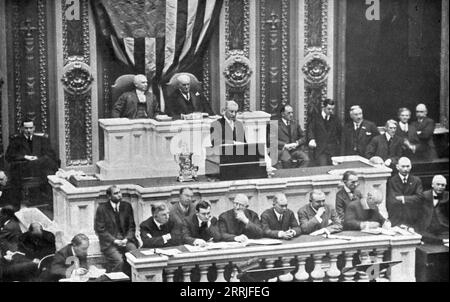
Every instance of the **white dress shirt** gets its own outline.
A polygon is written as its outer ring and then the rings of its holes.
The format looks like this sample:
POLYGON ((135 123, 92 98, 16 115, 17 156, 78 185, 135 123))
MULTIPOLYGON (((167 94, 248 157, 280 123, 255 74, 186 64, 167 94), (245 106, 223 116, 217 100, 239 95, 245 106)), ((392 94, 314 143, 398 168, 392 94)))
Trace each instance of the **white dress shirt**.
POLYGON ((146 97, 144 92, 140 90, 136 90, 136 93, 140 103, 146 103, 146 97))

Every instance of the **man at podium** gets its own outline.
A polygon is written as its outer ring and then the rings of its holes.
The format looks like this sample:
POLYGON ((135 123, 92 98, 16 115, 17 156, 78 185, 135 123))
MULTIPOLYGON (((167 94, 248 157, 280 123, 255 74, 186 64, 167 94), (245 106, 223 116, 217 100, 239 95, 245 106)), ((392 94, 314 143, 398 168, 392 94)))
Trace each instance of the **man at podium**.
POLYGON ((236 120, 236 118, 239 107, 237 103, 233 101, 227 101, 225 107, 224 114, 222 118, 215 121, 211 124, 210 132, 211 136, 211 143, 213 147, 223 144, 233 144, 237 142, 246 143, 244 127, 242 122, 236 120))

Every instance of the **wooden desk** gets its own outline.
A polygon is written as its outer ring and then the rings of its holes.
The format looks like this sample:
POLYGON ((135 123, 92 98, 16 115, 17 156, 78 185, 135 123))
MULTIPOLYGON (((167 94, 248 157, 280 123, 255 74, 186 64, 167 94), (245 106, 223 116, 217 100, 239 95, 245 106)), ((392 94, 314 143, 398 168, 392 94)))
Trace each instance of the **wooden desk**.
POLYGON ((436 245, 426 244, 416 248, 416 280, 419 282, 449 282, 449 248, 443 245, 436 245))

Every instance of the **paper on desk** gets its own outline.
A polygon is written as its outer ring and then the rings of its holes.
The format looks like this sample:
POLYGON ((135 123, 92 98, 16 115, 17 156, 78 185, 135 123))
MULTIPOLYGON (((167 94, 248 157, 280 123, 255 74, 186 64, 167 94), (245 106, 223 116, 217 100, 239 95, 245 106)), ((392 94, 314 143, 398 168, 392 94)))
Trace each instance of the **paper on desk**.
POLYGON ((324 234, 323 236, 326 238, 332 239, 336 239, 350 241, 354 238, 353 237, 340 235, 335 235, 329 234, 331 235, 324 234))
POLYGON ((396 234, 395 230, 391 230, 380 228, 376 228, 372 229, 367 229, 361 230, 361 232, 378 235, 379 234, 391 236, 395 236, 396 234))
POLYGON ((246 246, 246 243, 234 242, 219 242, 215 243, 207 243, 206 249, 207 248, 208 250, 217 249, 224 249, 237 248, 241 248, 246 246))
POLYGON ((283 241, 276 239, 272 239, 265 238, 261 239, 249 239, 247 242, 247 244, 251 244, 266 245, 275 245, 283 243, 281 242, 283 241))
POLYGON ((146 256, 153 255, 155 254, 154 249, 150 249, 146 250, 141 250, 140 252, 144 255, 146 256))
POLYGON ((177 249, 155 249, 155 253, 164 255, 169 256, 173 256, 181 253, 182 252, 177 249))
POLYGON ((208 248, 204 247, 197 246, 191 245, 186 244, 184 245, 186 249, 190 252, 198 252, 207 251, 207 249, 208 248))
POLYGON ((100 269, 94 266, 91 266, 89 269, 89 277, 92 278, 98 278, 106 273, 106 269, 100 269))
POLYGON ((105 274, 109 279, 114 280, 127 280, 130 278, 127 275, 122 272, 114 272, 106 274, 105 274))

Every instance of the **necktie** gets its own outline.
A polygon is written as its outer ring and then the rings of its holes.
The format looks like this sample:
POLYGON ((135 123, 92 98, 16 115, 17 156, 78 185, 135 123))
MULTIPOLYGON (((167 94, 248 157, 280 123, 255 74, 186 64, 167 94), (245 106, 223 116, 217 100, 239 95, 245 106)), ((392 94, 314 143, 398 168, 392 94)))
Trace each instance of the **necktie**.
POLYGON ((279 215, 278 220, 279 223, 281 223, 283 218, 283 215, 279 215))
POLYGON ((289 122, 287 122, 287 127, 289 135, 289 143, 292 143, 292 138, 291 123, 289 122))

